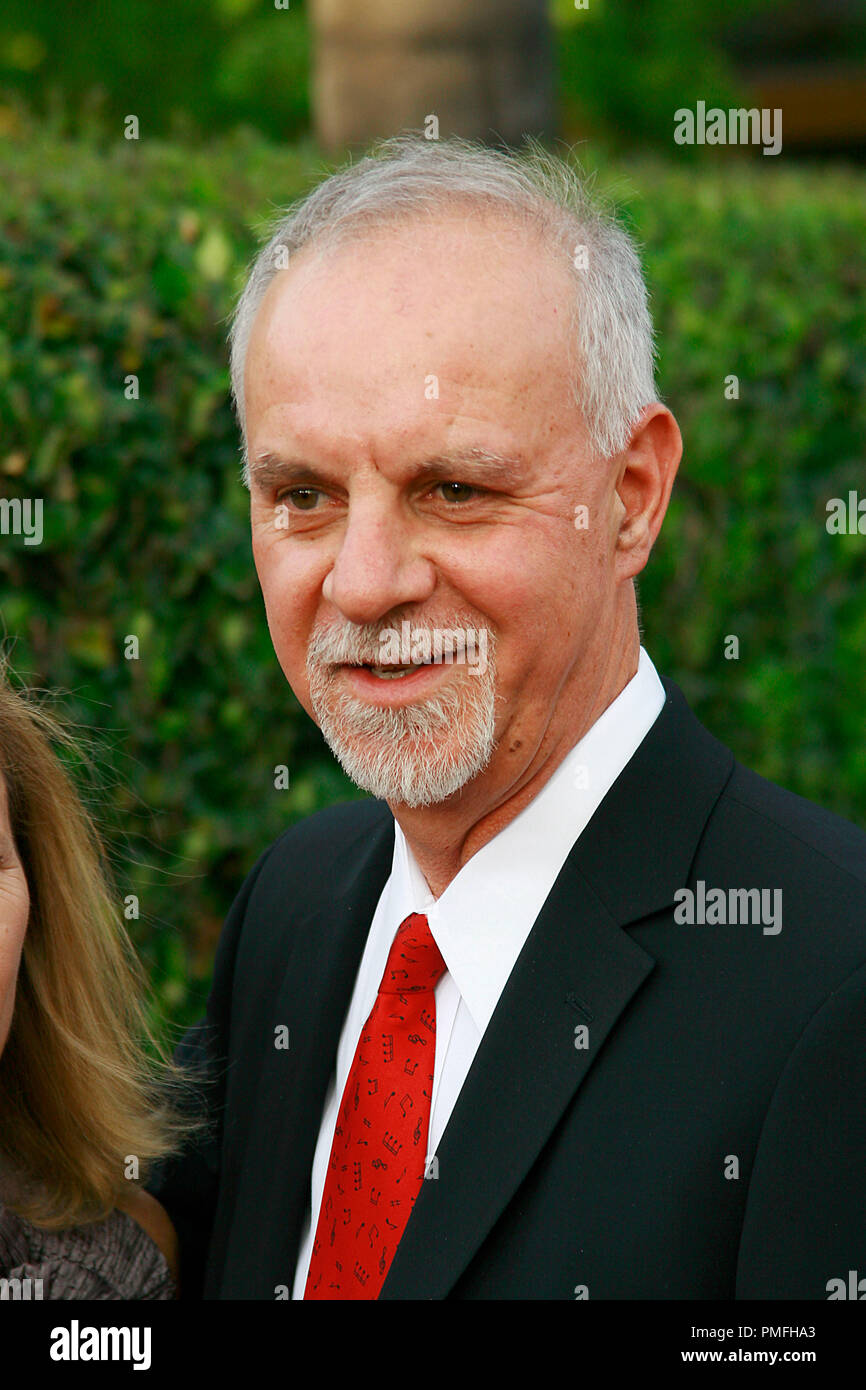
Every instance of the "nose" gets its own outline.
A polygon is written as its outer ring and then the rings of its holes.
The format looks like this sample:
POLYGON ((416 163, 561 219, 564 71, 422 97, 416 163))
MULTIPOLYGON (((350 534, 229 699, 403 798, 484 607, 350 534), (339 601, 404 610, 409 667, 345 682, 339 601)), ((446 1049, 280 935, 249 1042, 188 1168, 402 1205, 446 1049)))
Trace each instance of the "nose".
POLYGON ((431 561, 419 553, 417 534, 410 519, 399 515, 378 500, 369 497, 350 505, 348 517, 336 558, 322 585, 323 596, 336 607, 346 619, 356 624, 376 623, 400 605, 423 603, 433 592, 436 582, 435 568, 431 561))

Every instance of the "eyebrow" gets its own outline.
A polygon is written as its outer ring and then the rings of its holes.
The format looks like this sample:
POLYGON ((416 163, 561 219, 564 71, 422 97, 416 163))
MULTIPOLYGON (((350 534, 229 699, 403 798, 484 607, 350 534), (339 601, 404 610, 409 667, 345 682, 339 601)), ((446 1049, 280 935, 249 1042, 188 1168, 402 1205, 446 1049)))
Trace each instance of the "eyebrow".
MULTIPOLYGON (((433 455, 419 462, 413 471, 413 480, 432 479, 460 481, 462 473, 468 471, 474 479, 506 486, 513 486, 526 476, 526 463, 518 456, 508 456, 482 447, 472 447, 433 455)), ((333 485, 334 478, 303 458, 285 457, 267 450, 258 452, 250 462, 250 480, 259 488, 266 491, 277 486, 285 486, 293 484, 306 486, 333 485)))

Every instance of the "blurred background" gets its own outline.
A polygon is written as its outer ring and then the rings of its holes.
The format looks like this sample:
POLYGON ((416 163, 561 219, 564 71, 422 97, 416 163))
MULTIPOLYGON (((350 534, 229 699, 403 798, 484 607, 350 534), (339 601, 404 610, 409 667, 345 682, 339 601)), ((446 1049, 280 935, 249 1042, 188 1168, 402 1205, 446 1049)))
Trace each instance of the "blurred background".
POLYGON ((287 824, 334 800, 356 795, 286 686, 272 651, 252 565, 236 433, 229 400, 225 326, 245 269, 271 218, 348 155, 401 128, 517 146, 530 133, 579 163, 611 197, 642 249, 658 334, 660 391, 684 429, 685 456, 668 519, 640 588, 646 644, 659 669, 679 681, 702 721, 756 771, 866 826, 866 538, 853 523, 841 531, 826 528, 831 499, 866 498, 866 186, 866 9, 860 0, 727 0, 364 0, 177 0, 168 8, 137 0, 104 0, 76 13, 63 5, 4 0, 0 39, 0 499, 44 499, 43 543, 0 533, 0 638, 19 680, 44 694, 77 727, 89 758, 75 770, 107 834, 117 892, 153 980, 156 1017, 178 1028, 201 1012, 221 921, 249 866, 287 824), (773 156, 752 145, 676 144, 675 111, 705 107, 781 109, 783 149, 773 156), (289 788, 274 786, 277 766, 289 768, 289 788))

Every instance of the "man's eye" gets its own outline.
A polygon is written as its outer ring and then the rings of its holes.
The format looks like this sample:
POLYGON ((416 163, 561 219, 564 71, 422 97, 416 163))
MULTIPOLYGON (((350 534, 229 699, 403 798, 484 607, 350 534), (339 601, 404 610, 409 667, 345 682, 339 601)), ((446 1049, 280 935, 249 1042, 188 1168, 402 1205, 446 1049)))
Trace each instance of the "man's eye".
POLYGON ((320 494, 317 489, 309 488, 294 488, 282 493, 277 500, 278 504, 291 505, 294 510, 311 510, 315 508, 316 502, 320 494))
POLYGON ((476 489, 470 485, 459 482, 448 481, 437 485, 442 491, 442 495, 447 502, 464 502, 469 500, 476 494, 476 489))

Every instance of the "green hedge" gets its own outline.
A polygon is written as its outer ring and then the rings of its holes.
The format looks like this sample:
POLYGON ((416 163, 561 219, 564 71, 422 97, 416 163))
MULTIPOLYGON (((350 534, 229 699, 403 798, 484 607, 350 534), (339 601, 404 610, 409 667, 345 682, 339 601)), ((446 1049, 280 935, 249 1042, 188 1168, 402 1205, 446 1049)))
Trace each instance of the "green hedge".
MULTIPOLYGON (((247 867, 285 824, 353 791, 288 690, 272 652, 253 570, 235 428, 227 397, 225 318, 265 219, 321 175, 313 150, 271 148, 239 134, 206 151, 139 143, 71 144, 44 132, 12 140, 0 156, 0 288, 5 308, 0 329, 0 486, 4 495, 45 499, 43 545, 0 535, 2 622, 17 671, 32 685, 65 692, 63 708, 94 741, 119 891, 139 895, 142 917, 131 925, 150 966, 159 1007, 178 1024, 190 1020, 201 1005, 220 921, 247 867), (288 791, 274 788, 274 766, 285 762, 292 772, 288 791), (140 640, 140 659, 125 660, 123 642, 130 633, 140 640), (125 399, 127 375, 139 376, 140 399, 125 399)), ((609 171, 625 217, 644 244, 661 351, 661 389, 682 424, 687 451, 669 517, 641 588, 646 643, 659 668, 680 681, 702 719, 751 767, 866 825, 866 749, 863 742, 866 537, 827 534, 827 499, 866 488, 862 444, 866 427, 864 200, 862 177, 840 171, 787 171, 768 160, 699 173, 648 163, 609 171), (725 660, 725 638, 739 637, 740 660, 725 660), (724 381, 739 376, 739 400, 726 400, 724 381)))
POLYGON ((60 3, 33 4, 31 0, 4 0, 0 12, 0 114, 5 96, 22 99, 28 108, 61 120, 67 133, 79 136, 95 123, 108 122, 119 131, 126 113, 135 113, 148 137, 179 138, 203 144, 217 133, 244 123, 273 139, 294 138, 308 130, 310 121, 309 78, 312 61, 310 28, 304 0, 284 0, 279 9, 273 0, 177 0, 166 6, 150 0, 97 0, 80 19, 60 3))

